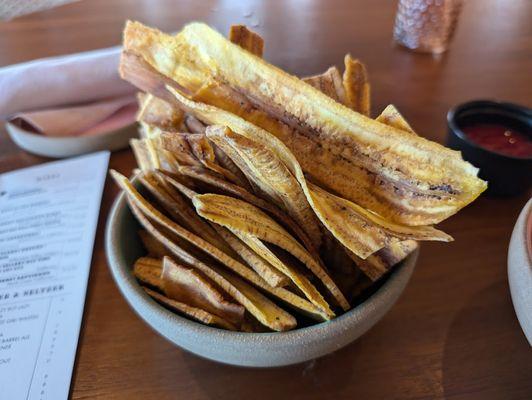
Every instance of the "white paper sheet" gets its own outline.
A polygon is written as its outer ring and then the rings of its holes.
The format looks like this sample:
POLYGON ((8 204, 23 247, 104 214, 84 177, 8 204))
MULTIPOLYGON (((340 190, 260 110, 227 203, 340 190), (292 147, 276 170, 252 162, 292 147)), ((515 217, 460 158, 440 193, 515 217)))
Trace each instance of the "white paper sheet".
POLYGON ((101 199, 110 153, 106 151, 67 160, 53 162, 0 175, 0 399, 23 400, 67 399, 83 311, 87 283, 101 199))

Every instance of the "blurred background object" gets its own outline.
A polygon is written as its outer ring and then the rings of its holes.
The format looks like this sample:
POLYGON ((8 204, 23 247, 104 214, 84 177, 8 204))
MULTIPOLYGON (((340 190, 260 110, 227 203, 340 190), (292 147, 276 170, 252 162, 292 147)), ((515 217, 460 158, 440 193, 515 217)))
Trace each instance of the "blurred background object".
POLYGON ((0 0, 0 20, 9 20, 24 15, 30 14, 35 12, 50 9, 64 4, 76 2, 80 0, 0 0))
POLYGON ((445 52, 447 50, 453 35, 462 6, 462 0, 399 0, 394 29, 394 38, 396 42, 412 50, 429 53, 438 54, 445 52))

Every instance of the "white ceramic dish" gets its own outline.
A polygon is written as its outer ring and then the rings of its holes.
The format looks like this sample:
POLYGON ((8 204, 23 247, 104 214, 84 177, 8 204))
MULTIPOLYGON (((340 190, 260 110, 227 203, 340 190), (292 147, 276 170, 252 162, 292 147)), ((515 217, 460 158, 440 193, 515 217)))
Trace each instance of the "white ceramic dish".
POLYGON ((175 314, 162 307, 145 294, 131 273, 131 269, 135 260, 143 254, 143 249, 137 234, 138 224, 127 205, 125 197, 122 193, 116 200, 108 217, 105 242, 108 264, 118 287, 130 305, 142 319, 156 331, 171 342, 184 349, 206 358, 224 363, 242 366, 265 367, 273 367, 299 363, 319 357, 337 350, 348 344, 366 332, 383 317, 397 300, 407 284, 414 269, 418 255, 418 250, 410 256, 388 276, 380 288, 365 301, 348 312, 331 321, 286 332, 264 333, 246 333, 226 331, 203 325, 175 314))
POLYGON ((516 223, 511 237, 508 254, 508 277, 512 300, 517 317, 521 326, 530 345, 532 346, 532 199, 530 199, 521 212, 516 223))
POLYGON ((129 139, 137 135, 136 123, 114 131, 104 134, 90 136, 68 137, 52 137, 33 133, 23 129, 16 125, 11 123, 6 123, 6 129, 12 140, 20 147, 29 152, 42 156, 57 158, 63 158, 103 150, 108 150, 113 151, 128 147, 129 139))

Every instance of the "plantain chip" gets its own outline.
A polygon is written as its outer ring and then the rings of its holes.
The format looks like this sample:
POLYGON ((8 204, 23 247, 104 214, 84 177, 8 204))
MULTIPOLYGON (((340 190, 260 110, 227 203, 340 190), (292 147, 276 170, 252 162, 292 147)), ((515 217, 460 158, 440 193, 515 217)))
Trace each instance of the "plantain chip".
POLYGON ((147 171, 155 168, 155 163, 152 159, 152 155, 148 147, 146 139, 130 139, 130 145, 131 147, 138 166, 142 171, 147 171))
POLYGON ((289 282, 289 278, 284 274, 270 265, 270 264, 260 257, 241 240, 228 230, 220 226, 215 226, 220 235, 233 249, 250 267, 270 285, 273 287, 285 287, 289 282))
MULTIPOLYGON (((193 203, 199 215, 211 221, 227 228, 237 235, 251 235, 269 243, 275 244, 288 252, 307 266, 310 271, 320 279, 331 294, 345 310, 349 309, 349 305, 340 291, 319 262, 314 259, 309 252, 284 229, 270 217, 258 208, 244 201, 226 196, 213 194, 204 194, 193 197, 193 203)), ((289 276, 286 272, 281 271, 289 276)))
POLYGON ((201 271, 240 304, 264 325, 273 330, 280 331, 292 329, 296 326, 296 320, 289 314, 277 306, 248 284, 235 276, 212 265, 208 265, 200 261, 180 247, 152 225, 136 204, 134 198, 129 197, 131 210, 142 226, 162 243, 173 253, 173 255, 185 263, 201 271))
MULTIPOLYGON (((172 242, 161 232, 150 223, 143 213, 147 214, 153 220, 174 234, 181 237, 201 250, 207 253, 220 262, 232 271, 261 289, 308 316, 318 320, 328 319, 324 313, 306 300, 283 288, 274 288, 267 284, 261 277, 248 267, 233 259, 212 245, 200 238, 183 229, 165 217, 155 209, 140 195, 126 178, 112 169, 110 172, 116 183, 127 193, 130 206, 134 214, 148 232, 184 262, 201 270, 227 292, 231 294, 225 287, 203 270, 208 267, 172 242)), ((278 322, 287 325, 286 319, 285 319, 278 322)))
POLYGON ((254 182, 267 197, 276 204, 281 204, 288 213, 310 237, 314 245, 317 249, 321 242, 321 234, 317 219, 309 204, 301 187, 291 172, 273 152, 259 143, 243 136, 236 134, 227 128, 220 126, 208 126, 207 131, 207 137, 223 149, 240 168, 250 181, 254 182))
POLYGON ((192 110, 203 118, 214 124, 223 125, 241 135, 252 139, 271 151, 283 162, 297 180, 306 196, 307 200, 323 225, 336 236, 341 235, 340 242, 358 256, 364 258, 395 240, 400 239, 433 240, 449 241, 453 239, 450 236, 430 226, 409 226, 397 224, 386 220, 378 215, 365 209, 350 201, 331 194, 315 185, 308 184, 301 168, 295 157, 281 141, 269 133, 237 116, 214 107, 188 100, 169 87, 169 89, 187 110, 192 110), (345 224, 344 219, 350 219, 353 225, 345 224))
POLYGON ((193 116, 191 115, 186 115, 185 120, 185 125, 190 133, 204 133, 206 128, 206 127, 203 123, 193 116))
POLYGON ((205 183, 215 190, 221 191, 224 194, 239 198, 260 208, 265 211, 290 230, 301 242, 305 247, 315 258, 319 258, 317 247, 313 244, 308 236, 298 224, 293 219, 274 204, 254 195, 244 188, 222 179, 206 170, 190 167, 179 167, 179 173, 188 177, 205 183))
POLYGON ((204 133, 199 133, 197 134, 183 134, 189 144, 193 154, 203 166, 217 173, 234 183, 240 183, 240 178, 231 171, 223 167, 217 163, 214 150, 204 133))
POLYGON ((152 287, 157 289, 162 290, 163 284, 161 277, 162 265, 162 261, 159 259, 148 257, 139 257, 134 264, 133 270, 133 274, 139 281, 152 287))
POLYGON ((194 307, 189 305, 169 298, 159 293, 148 288, 143 288, 146 293, 156 301, 174 311, 189 317, 204 324, 216 326, 228 330, 235 331, 239 330, 234 325, 220 317, 200 308, 194 307))
POLYGON ((244 25, 232 25, 230 28, 229 39, 231 42, 239 46, 248 51, 256 56, 261 57, 263 56, 264 41, 261 36, 254 32, 250 30, 244 25))
POLYGON ((236 235, 258 255, 287 276, 304 295, 310 301, 317 307, 321 308, 330 317, 334 317, 334 312, 330 309, 329 305, 323 298, 323 297, 310 281, 305 276, 289 266, 281 260, 258 238, 252 235, 244 233, 240 231, 236 231, 236 235))
POLYGON ((159 135, 160 144, 161 148, 170 152, 174 156, 177 161, 179 165, 184 165, 199 166, 202 164, 196 158, 193 153, 188 142, 184 136, 178 134, 172 133, 164 132, 159 135))
POLYGON ((223 241, 212 227, 200 218, 198 216, 191 207, 173 187, 168 185, 162 174, 143 173, 139 177, 140 181, 159 202, 171 217, 182 226, 198 235, 200 235, 207 241, 221 250, 233 255, 234 253, 230 247, 223 241))
POLYGON ((147 252, 149 257, 152 257, 161 259, 165 256, 170 255, 167 249, 151 235, 145 230, 139 230, 138 233, 142 243, 147 252))
POLYGON ((160 99, 150 94, 140 93, 138 95, 140 107, 136 117, 139 122, 158 128, 164 131, 177 132, 179 127, 184 119, 184 115, 183 111, 160 99))
POLYGON ((388 105, 376 119, 378 121, 385 124, 415 135, 416 134, 408 122, 407 122, 394 105, 388 105))
MULTIPOLYGON (((138 23, 129 22, 124 32, 124 49, 120 68, 122 76, 144 90, 171 101, 169 88, 188 96, 194 96, 198 90, 214 81, 223 84, 247 100, 239 110, 231 110, 272 132, 292 150, 305 171, 318 182, 346 198, 397 223, 412 225, 427 225, 442 221, 472 201, 486 188, 486 183, 476 177, 478 170, 463 160, 455 153, 438 144, 363 116, 336 102, 314 88, 233 44, 203 23, 188 24, 177 36, 169 36, 138 23)), ((227 99, 219 99, 218 107, 223 106, 227 99)))
POLYGON ((357 256, 348 250, 347 253, 359 268, 373 281, 375 281, 382 277, 390 268, 406 258, 410 254, 418 248, 417 242, 413 240, 406 240, 392 243, 364 259, 357 256))
POLYGON ((369 117, 370 115, 370 86, 367 71, 365 65, 358 60, 352 58, 350 54, 347 54, 344 59, 345 67, 343 78, 343 85, 345 90, 347 103, 348 106, 355 111, 369 117))
POLYGON ((218 316, 237 326, 242 324, 245 308, 241 305, 230 302, 225 297, 212 282, 199 271, 181 265, 175 262, 170 257, 164 257, 161 278, 164 292, 167 297, 204 310, 210 313, 218 316))
POLYGON ((301 79, 334 100, 342 104, 347 104, 346 93, 338 67, 332 66, 324 73, 303 78, 301 79))

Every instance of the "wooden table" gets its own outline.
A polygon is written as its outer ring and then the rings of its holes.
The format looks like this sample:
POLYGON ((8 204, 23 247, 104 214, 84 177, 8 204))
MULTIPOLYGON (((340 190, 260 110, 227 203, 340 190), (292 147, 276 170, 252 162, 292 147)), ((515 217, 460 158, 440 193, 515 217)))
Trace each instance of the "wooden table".
MULTIPOLYGON (((379 324, 359 340, 338 353, 301 365, 269 370, 235 368, 206 361, 174 347, 148 328, 131 310, 118 291, 109 274, 104 253, 104 222, 118 189, 109 181, 104 193, 80 344, 72 387, 72 399, 348 399, 532 399, 532 353, 520 329, 511 303, 506 274, 507 247, 514 222, 529 195, 508 199, 482 198, 440 226, 457 239, 451 244, 424 244, 416 272, 399 302, 379 324)), ((246 23, 265 36, 267 59, 298 75, 317 73, 334 64, 340 65, 347 51, 366 62, 371 76, 375 114, 390 102, 396 104, 419 133, 433 140, 445 141, 445 113, 452 105, 471 99, 498 98, 532 106, 530 75, 532 68, 532 1, 469 0, 466 4, 451 51, 441 59, 415 54, 393 46, 391 38, 396 3, 384 0, 346 1, 196 1, 89 0, 0 24, 0 65, 119 44, 124 21, 130 17, 172 32, 191 19, 206 21, 226 33, 231 23, 246 23)), ((46 161, 18 149, 2 131, 0 138, 0 172, 46 161)), ((111 167, 128 174, 135 164, 129 150, 112 154, 111 167)))

